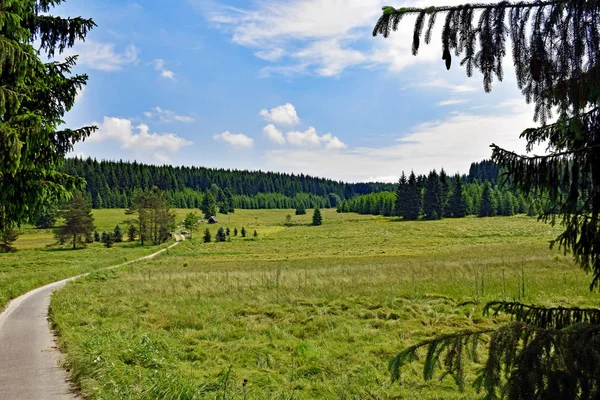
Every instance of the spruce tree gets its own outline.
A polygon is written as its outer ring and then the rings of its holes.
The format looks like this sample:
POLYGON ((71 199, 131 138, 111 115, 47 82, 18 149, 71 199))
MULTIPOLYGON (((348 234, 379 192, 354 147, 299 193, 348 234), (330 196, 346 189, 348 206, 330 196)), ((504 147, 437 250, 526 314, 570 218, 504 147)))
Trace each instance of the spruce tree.
POLYGON ((241 231, 241 233, 240 231, 242 237, 246 237, 246 230, 242 225, 241 231))
POLYGON ((296 215, 304 215, 306 214, 306 210, 305 205, 303 201, 298 201, 297 206, 295 212, 296 215))
POLYGON ((411 175, 409 176, 407 188, 404 214, 402 215, 403 219, 408 220, 417 220, 421 214, 422 204, 422 194, 421 189, 418 187, 416 175, 411 170, 411 175))
POLYGON ((440 216, 445 218, 446 214, 446 207, 449 200, 452 194, 452 186, 449 178, 444 169, 442 168, 439 175, 440 184, 440 188, 439 201, 440 203, 438 207, 441 213, 440 216))
POLYGON ((238 235, 238 231, 237 228, 234 228, 234 236, 237 236, 238 235))
POLYGON ((227 236, 223 227, 219 227, 215 237, 216 242, 224 242, 227 240, 227 236))
MULTIPOLYGON (((550 244, 572 253, 577 264, 592 276, 590 290, 600 287, 600 135, 600 33, 600 2, 593 0, 558 0, 470 4, 452 7, 402 8, 385 7, 373 33, 386 37, 398 28, 401 18, 407 15, 416 15, 412 52, 417 54, 425 24, 425 43, 429 43, 436 17, 445 16, 442 34, 442 57, 448 70, 452 66, 452 55, 459 58, 469 77, 476 69, 482 74, 484 91, 491 91, 494 78, 502 81, 508 36, 518 85, 528 102, 534 103, 534 119, 543 125, 527 129, 520 135, 528 141, 527 151, 531 152, 534 145, 545 144, 547 154, 539 156, 523 155, 508 151, 492 144, 492 160, 503 169, 507 180, 524 194, 541 201, 541 219, 549 223, 561 222, 565 230, 550 244), (548 122, 554 111, 558 113, 556 121, 548 122)), ((534 399, 590 399, 600 397, 600 361, 597 355, 600 333, 600 309, 547 308, 512 302, 493 302, 484 307, 484 313, 506 313, 512 315, 514 321, 497 329, 473 330, 444 335, 410 347, 398 354, 390 363, 392 378, 398 380, 402 364, 416 358, 418 347, 429 347, 425 363, 425 378, 430 380, 437 365, 442 366, 461 388, 465 385, 464 358, 476 355, 481 336, 490 335, 486 361, 474 384, 485 392, 485 398, 534 399)))
POLYGON ((496 210, 497 206, 495 196, 494 198, 493 190, 489 181, 486 181, 483 186, 482 198, 480 204, 478 216, 481 217, 490 217, 496 215, 496 210))
POLYGON ((98 231, 94 231, 94 241, 96 242, 100 242, 101 240, 100 233, 99 235, 98 231))
POLYGON ((315 207, 312 218, 312 224, 313 226, 317 226, 322 225, 322 216, 319 206, 315 207))
POLYGON ((452 195, 448 203, 446 212, 446 216, 453 218, 461 218, 466 216, 466 205, 465 200, 463 196, 463 188, 462 181, 460 175, 456 174, 453 179, 453 186, 452 195))
POLYGON ((0 239, 4 244, 8 243, 14 228, 25 222, 41 208, 50 202, 68 198, 73 191, 84 186, 84 180, 59 171, 66 154, 73 149, 74 144, 89 136, 96 129, 90 126, 79 129, 61 128, 63 115, 73 107, 78 92, 86 85, 87 75, 72 75, 71 71, 76 64, 77 56, 66 56, 63 61, 42 61, 52 58, 86 37, 87 33, 96 25, 92 20, 79 17, 67 18, 51 15, 51 11, 63 1, 59 0, 22 0, 18 1, 3 1, 0 6, 0 213, 0 239))
POLYGON ((123 241, 123 233, 119 225, 116 225, 116 226, 113 232, 113 238, 115 243, 119 243, 123 241))
POLYGON ((204 214, 204 218, 208 220, 211 216, 215 216, 217 213, 217 205, 215 197, 211 191, 206 191, 202 201, 202 205, 201 209, 204 214))
POLYGON ((135 225, 131 224, 130 224, 128 228, 128 241, 132 242, 136 241, 137 229, 135 225))
POLYGON ((397 186, 395 196, 396 194, 395 207, 395 212, 397 216, 403 217, 407 214, 409 197, 409 190, 408 181, 405 174, 403 170, 397 186))
POLYGON ((86 238, 91 237, 95 228, 94 219, 92 215, 91 208, 86 202, 82 194, 78 191, 72 198, 69 203, 68 208, 62 215, 66 223, 58 229, 55 235, 60 244, 71 243, 74 250, 79 245, 85 248, 86 238))
POLYGON ((212 238, 211 233, 209 229, 210 228, 206 228, 204 232, 203 241, 206 243, 210 243, 212 238))
POLYGON ((103 232, 103 236, 102 241, 107 248, 111 248, 115 240, 114 232, 103 232))
POLYGON ((442 191, 439 176, 435 170, 433 170, 428 174, 425 190, 423 201, 423 210, 426 219, 433 220, 442 218, 442 191))

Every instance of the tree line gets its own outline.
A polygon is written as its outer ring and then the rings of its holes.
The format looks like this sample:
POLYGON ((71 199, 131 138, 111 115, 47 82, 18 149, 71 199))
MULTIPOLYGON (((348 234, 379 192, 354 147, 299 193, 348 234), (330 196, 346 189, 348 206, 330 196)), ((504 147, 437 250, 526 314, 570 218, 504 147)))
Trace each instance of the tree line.
POLYGON ((538 207, 535 201, 513 190, 507 185, 503 185, 498 182, 498 169, 492 174, 487 175, 484 181, 480 181, 472 175, 481 177, 480 171, 477 167, 482 164, 489 166, 488 161, 481 163, 473 163, 470 174, 466 176, 455 175, 450 178, 443 169, 439 173, 434 170, 427 175, 415 175, 413 171, 407 178, 403 171, 395 192, 385 192, 375 193, 359 196, 349 200, 343 200, 337 206, 337 212, 355 212, 361 214, 366 214, 388 216, 399 216, 406 220, 414 220, 421 219, 434 220, 444 218, 460 218, 468 215, 489 216, 509 216, 525 212, 529 215, 537 215, 538 207))
POLYGON ((337 203, 331 203, 333 194, 343 200, 359 195, 389 190, 393 190, 394 185, 387 183, 347 183, 301 174, 291 174, 257 171, 246 171, 226 169, 213 169, 201 167, 181 167, 148 165, 135 162, 113 161, 99 161, 90 158, 86 159, 71 158, 66 160, 61 169, 64 173, 86 179, 85 196, 94 208, 127 208, 131 206, 132 199, 141 192, 156 187, 165 193, 166 199, 173 208, 198 208, 205 193, 216 185, 224 191, 229 190, 234 197, 233 205, 237 208, 295 208, 300 199, 308 207, 335 207, 337 203))

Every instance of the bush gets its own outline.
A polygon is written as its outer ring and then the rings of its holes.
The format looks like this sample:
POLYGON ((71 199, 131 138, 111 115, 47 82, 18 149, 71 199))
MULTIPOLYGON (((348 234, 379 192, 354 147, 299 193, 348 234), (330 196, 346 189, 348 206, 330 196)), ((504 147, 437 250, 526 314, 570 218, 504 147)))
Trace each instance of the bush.
POLYGON ((204 234, 203 239, 205 243, 207 243, 211 242, 211 238, 212 238, 209 228, 206 228, 204 234))

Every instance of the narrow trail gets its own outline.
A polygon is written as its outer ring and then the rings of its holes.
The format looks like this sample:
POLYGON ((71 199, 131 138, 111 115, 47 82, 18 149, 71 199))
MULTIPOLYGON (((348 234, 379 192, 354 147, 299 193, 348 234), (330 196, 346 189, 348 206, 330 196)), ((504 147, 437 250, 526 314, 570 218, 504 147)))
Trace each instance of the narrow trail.
MULTIPOLYGON (((59 367, 58 363, 63 356, 56 347, 55 337, 50 328, 48 317, 48 310, 52 293, 69 282, 87 275, 84 274, 49 284, 31 291, 11 301, 6 308, 0 315, 0 399, 15 400, 63 400, 79 398, 68 381, 68 373, 59 367)), ((166 248, 149 255, 121 264, 105 268, 110 270, 137 262, 153 258, 179 244, 186 237, 177 234, 175 243, 166 248)))

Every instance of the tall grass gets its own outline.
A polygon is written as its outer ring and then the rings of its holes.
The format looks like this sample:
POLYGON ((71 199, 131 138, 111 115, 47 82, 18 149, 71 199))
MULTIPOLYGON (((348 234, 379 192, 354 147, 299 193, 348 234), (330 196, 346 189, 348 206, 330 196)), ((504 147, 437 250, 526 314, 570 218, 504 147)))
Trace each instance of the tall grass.
POLYGON ((156 260, 130 266, 121 271, 98 272, 57 292, 52 301, 52 316, 73 377, 86 397, 98 399, 145 398, 186 399, 191 398, 246 399, 373 399, 392 398, 457 399, 476 397, 475 392, 458 393, 450 378, 423 383, 419 376, 419 365, 411 365, 401 385, 391 383, 387 371, 388 360, 404 346, 444 332, 476 326, 487 327, 503 320, 481 317, 481 307, 486 301, 506 298, 548 305, 573 304, 582 306, 594 304, 598 299, 588 292, 588 278, 566 257, 548 250, 547 241, 557 233, 527 217, 447 220, 428 222, 397 222, 379 217, 361 217, 324 210, 325 226, 307 227, 302 220, 290 228, 283 226, 288 211, 237 211, 227 222, 231 228, 255 223, 259 238, 233 238, 231 242, 203 244, 200 240, 184 243, 156 260))

